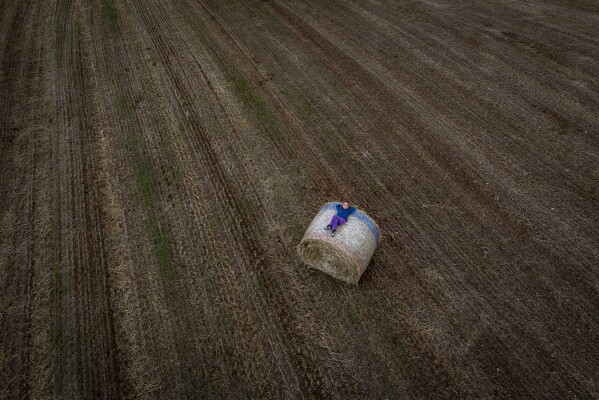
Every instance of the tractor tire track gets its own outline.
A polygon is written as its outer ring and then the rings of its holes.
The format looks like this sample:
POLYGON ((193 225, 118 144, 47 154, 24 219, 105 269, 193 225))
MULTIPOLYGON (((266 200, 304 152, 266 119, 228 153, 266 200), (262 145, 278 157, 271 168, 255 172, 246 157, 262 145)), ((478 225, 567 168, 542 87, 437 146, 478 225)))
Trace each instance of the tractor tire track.
POLYGON ((251 81, 256 87, 257 92, 264 96, 286 128, 285 132, 295 145, 281 154, 292 154, 299 151, 302 159, 306 160, 305 165, 313 171, 312 178, 316 180, 318 186, 329 196, 333 195, 324 189, 341 185, 343 192, 350 190, 335 178, 331 168, 325 161, 310 138, 304 133, 306 126, 291 113, 287 111, 287 104, 277 92, 273 90, 268 77, 255 62, 255 57, 252 56, 241 42, 237 40, 227 27, 223 24, 219 18, 203 1, 198 1, 202 8, 232 45, 231 51, 236 54, 251 67, 248 71, 251 77, 251 81))
POLYGON ((38 4, 21 2, 14 11, 7 36, 8 40, 2 49, 4 57, 0 63, 2 78, 1 88, 9 91, 2 103, 2 117, 0 121, 0 159, 2 186, 0 197, 0 229, 3 235, 0 244, 0 285, 3 295, 0 320, 0 381, 5 382, 0 392, 3 397, 27 397, 36 388, 31 386, 36 373, 34 341, 37 333, 31 330, 36 318, 33 306, 36 302, 34 289, 39 281, 40 266, 36 257, 36 216, 42 189, 39 179, 40 146, 44 133, 41 118, 35 111, 37 107, 41 107, 45 88, 38 84, 44 77, 42 60, 45 50, 41 29, 35 30, 33 26, 44 26, 45 16, 38 4))
MULTIPOLYGON (((221 202, 233 205, 230 209, 239 211, 230 216, 231 220, 239 219, 239 216, 243 215, 244 206, 240 203, 235 204, 238 200, 244 197, 239 192, 234 193, 230 183, 227 183, 226 173, 218 167, 220 163, 214 152, 208 147, 197 147, 198 154, 204 153, 207 158, 207 165, 218 168, 208 175, 222 179, 222 189, 215 191, 218 193, 224 193, 228 197, 221 197, 221 202)), ((256 237, 256 233, 251 231, 251 225, 246 225, 244 218, 236 229, 242 229, 234 235, 244 237, 246 241, 251 237, 256 237)), ((187 104, 193 104, 194 102, 190 96, 185 94, 186 89, 178 84, 181 80, 174 78, 172 83, 180 92, 177 97, 182 99, 182 105, 187 104)), ((265 259, 264 251, 256 241, 249 248, 249 253, 255 259, 265 259)), ((197 123, 195 119, 190 119, 191 126, 190 130, 200 137, 204 136, 200 131, 204 129, 197 123)), ((169 57, 165 56, 162 59, 167 69, 167 73, 172 76, 176 76, 172 66, 169 62, 169 57)), ((157 37, 155 41, 157 49, 166 48, 166 46, 160 42, 161 38, 157 37)), ((152 23, 148 21, 148 26, 155 26, 156 22, 152 23)), ((192 114, 191 110, 183 114, 192 114)), ((188 68, 183 68, 182 71, 188 71, 188 68)), ((229 206, 224 209, 229 210, 229 206)))
POLYGON ((90 57, 81 38, 81 22, 76 10, 79 5, 74 1, 59 2, 57 9, 57 91, 56 107, 58 116, 58 135, 70 137, 69 153, 61 151, 61 163, 65 163, 64 155, 70 155, 64 174, 71 177, 71 206, 64 217, 69 218, 76 244, 72 266, 66 268, 72 271, 75 287, 74 327, 63 326, 63 330, 75 329, 75 341, 77 345, 76 360, 77 392, 81 398, 119 398, 123 393, 119 360, 117 356, 113 311, 110 294, 110 279, 102 236, 104 214, 100 211, 102 203, 96 188, 101 185, 96 169, 97 159, 98 134, 89 123, 95 119, 93 113, 94 105, 90 103, 89 68, 85 65, 90 57))

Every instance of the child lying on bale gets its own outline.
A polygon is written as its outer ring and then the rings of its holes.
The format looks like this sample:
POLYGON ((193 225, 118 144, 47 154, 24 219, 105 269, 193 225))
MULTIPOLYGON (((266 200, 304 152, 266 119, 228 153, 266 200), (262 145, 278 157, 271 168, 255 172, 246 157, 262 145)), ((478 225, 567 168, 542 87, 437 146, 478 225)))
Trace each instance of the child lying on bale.
POLYGON ((341 204, 336 204, 337 214, 332 217, 331 222, 323 229, 328 230, 332 230, 331 236, 335 237, 337 227, 341 225, 345 224, 348 218, 356 209, 350 206, 348 202, 344 202, 341 204))

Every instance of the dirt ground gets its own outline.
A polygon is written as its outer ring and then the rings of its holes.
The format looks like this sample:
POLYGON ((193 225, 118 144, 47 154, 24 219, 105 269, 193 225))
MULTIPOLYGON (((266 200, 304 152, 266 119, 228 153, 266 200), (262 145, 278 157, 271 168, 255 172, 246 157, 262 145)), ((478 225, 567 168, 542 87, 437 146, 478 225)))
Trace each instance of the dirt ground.
POLYGON ((597 1, 302 0, 0 0, 0 399, 366 398, 591 399, 599 397, 599 7, 597 1), (343 198, 362 208, 379 223, 384 237, 358 287, 349 286, 302 265, 294 249, 321 204, 343 198))

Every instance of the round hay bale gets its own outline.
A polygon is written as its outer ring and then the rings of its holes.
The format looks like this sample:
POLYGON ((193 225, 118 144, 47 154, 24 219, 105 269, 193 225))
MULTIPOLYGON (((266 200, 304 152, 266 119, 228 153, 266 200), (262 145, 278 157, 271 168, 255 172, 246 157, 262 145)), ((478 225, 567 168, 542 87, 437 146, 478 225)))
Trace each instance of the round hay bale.
POLYGON ((298 253, 303 262, 313 268, 318 269, 340 280, 356 285, 369 263, 380 238, 380 231, 378 225, 367 215, 358 209, 350 215, 346 223, 338 227, 336 236, 332 237, 324 228, 336 213, 336 203, 331 202, 324 205, 320 210, 311 223, 297 248, 298 253))

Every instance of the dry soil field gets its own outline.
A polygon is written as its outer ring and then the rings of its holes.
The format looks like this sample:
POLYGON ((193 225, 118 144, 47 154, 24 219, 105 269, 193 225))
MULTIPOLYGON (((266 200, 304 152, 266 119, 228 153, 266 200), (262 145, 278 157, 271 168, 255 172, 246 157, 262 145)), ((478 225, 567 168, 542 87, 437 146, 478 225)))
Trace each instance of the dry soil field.
POLYGON ((428 0, 0 0, 0 399, 360 398, 589 399, 599 397, 599 5, 595 0, 464 1, 428 0), (347 286, 301 264, 294 247, 324 201, 347 199, 367 211, 382 227, 383 239, 358 287, 347 286))

